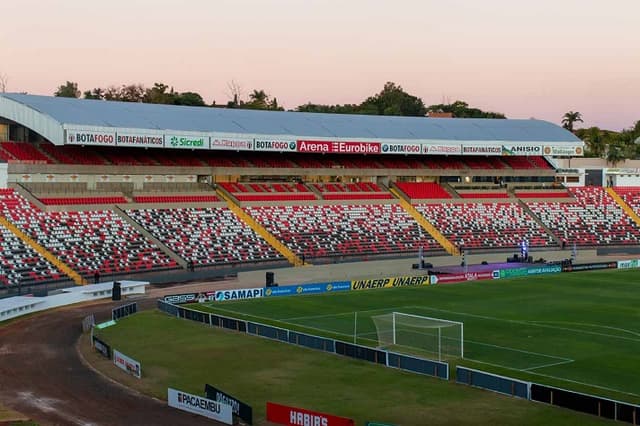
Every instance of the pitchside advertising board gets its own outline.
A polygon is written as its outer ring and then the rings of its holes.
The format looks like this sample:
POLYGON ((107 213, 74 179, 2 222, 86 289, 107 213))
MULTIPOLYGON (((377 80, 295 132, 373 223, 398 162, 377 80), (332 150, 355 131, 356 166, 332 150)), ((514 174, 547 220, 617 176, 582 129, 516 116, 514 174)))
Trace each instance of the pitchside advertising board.
POLYGON ((267 402, 266 409, 266 420, 280 425, 297 426, 355 426, 354 420, 349 418, 337 416, 330 414, 303 409, 279 404, 271 402, 267 402))
POLYGON ((264 296, 264 288, 245 288, 243 289, 233 289, 212 291, 176 294, 163 296, 163 300, 168 303, 174 304, 201 303, 213 301, 222 302, 224 301, 260 298, 264 296))
POLYGON ((469 281, 486 280, 495 278, 491 272, 479 272, 477 273, 467 273, 451 274, 431 275, 429 278, 429 284, 447 284, 463 282, 469 281))
POLYGON ((216 401, 220 403, 230 405, 232 409, 233 414, 243 420, 247 424, 252 425, 252 407, 247 404, 211 385, 205 383, 205 394, 208 399, 216 401))
POLYGON ((337 281, 339 282, 319 283, 299 285, 294 285, 274 287, 268 287, 264 289, 264 296, 267 297, 281 296, 300 295, 315 294, 331 292, 347 291, 351 289, 351 281, 337 281))
POLYGON ((141 377, 141 366, 139 362, 133 359, 114 349, 113 350, 113 359, 114 363, 117 367, 134 376, 140 379, 141 377))
POLYGON ((351 290, 363 290, 383 288, 429 285, 429 276, 402 276, 400 277, 395 277, 374 279, 356 280, 351 281, 351 290))
POLYGON ((209 418, 229 425, 233 425, 233 415, 231 405, 221 403, 213 400, 174 389, 168 387, 168 405, 171 407, 209 418))

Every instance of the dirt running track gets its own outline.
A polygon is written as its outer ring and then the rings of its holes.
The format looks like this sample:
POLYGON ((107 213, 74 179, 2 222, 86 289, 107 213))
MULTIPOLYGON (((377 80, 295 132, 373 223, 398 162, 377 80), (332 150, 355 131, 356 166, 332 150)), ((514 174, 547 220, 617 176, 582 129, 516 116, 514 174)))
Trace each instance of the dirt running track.
MULTIPOLYGON (((0 328, 0 403, 25 415, 42 425, 209 425, 217 423, 205 418, 167 407, 166 402, 141 395, 105 378, 84 364, 75 347, 81 334, 81 319, 89 314, 96 313, 96 322, 110 317, 112 307, 123 302, 110 302, 90 305, 78 306, 48 312, 15 322, 0 328)), ((140 309, 155 307, 155 297, 137 300, 140 309)))

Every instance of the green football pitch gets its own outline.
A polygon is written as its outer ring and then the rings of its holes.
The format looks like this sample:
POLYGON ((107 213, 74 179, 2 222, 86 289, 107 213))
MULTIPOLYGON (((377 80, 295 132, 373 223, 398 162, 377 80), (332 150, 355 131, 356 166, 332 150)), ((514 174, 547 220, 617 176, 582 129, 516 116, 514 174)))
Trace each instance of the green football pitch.
MULTIPOLYGON (((219 303, 214 302, 198 305, 193 308, 230 317, 239 318, 370 346, 381 346, 372 317, 395 312, 464 323, 464 358, 447 359, 453 367, 457 364, 512 377, 634 403, 640 403, 640 272, 628 270, 560 274, 508 280, 493 280, 447 285, 382 289, 304 296, 276 297, 219 303)), ((434 359, 438 356, 420 343, 420 336, 415 335, 415 345, 410 337, 392 350, 434 359)))

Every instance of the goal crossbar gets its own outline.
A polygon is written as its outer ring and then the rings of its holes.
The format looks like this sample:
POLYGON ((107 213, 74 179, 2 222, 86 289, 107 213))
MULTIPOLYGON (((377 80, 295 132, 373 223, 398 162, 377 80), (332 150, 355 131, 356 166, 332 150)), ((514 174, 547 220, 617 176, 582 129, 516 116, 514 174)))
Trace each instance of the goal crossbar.
POLYGON ((438 360, 442 360, 443 350, 446 356, 464 357, 464 326, 462 322, 399 312, 394 312, 387 314, 379 315, 371 317, 376 328, 379 343, 403 346, 428 351, 438 355, 438 360), (443 332, 450 329, 454 330, 443 332))

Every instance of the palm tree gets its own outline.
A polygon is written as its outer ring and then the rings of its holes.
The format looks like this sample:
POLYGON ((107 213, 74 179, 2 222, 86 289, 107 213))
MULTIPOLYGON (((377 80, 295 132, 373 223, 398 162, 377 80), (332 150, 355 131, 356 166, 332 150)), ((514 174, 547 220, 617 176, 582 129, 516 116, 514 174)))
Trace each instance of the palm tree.
POLYGON ((251 102, 259 108, 262 109, 266 109, 267 104, 269 99, 269 95, 263 90, 253 90, 253 91, 249 96, 251 100, 251 102))
POLYGON ((576 122, 583 122, 583 120, 580 112, 568 111, 570 112, 565 113, 562 120, 562 124, 564 128, 572 132, 573 132, 573 124, 576 122))

